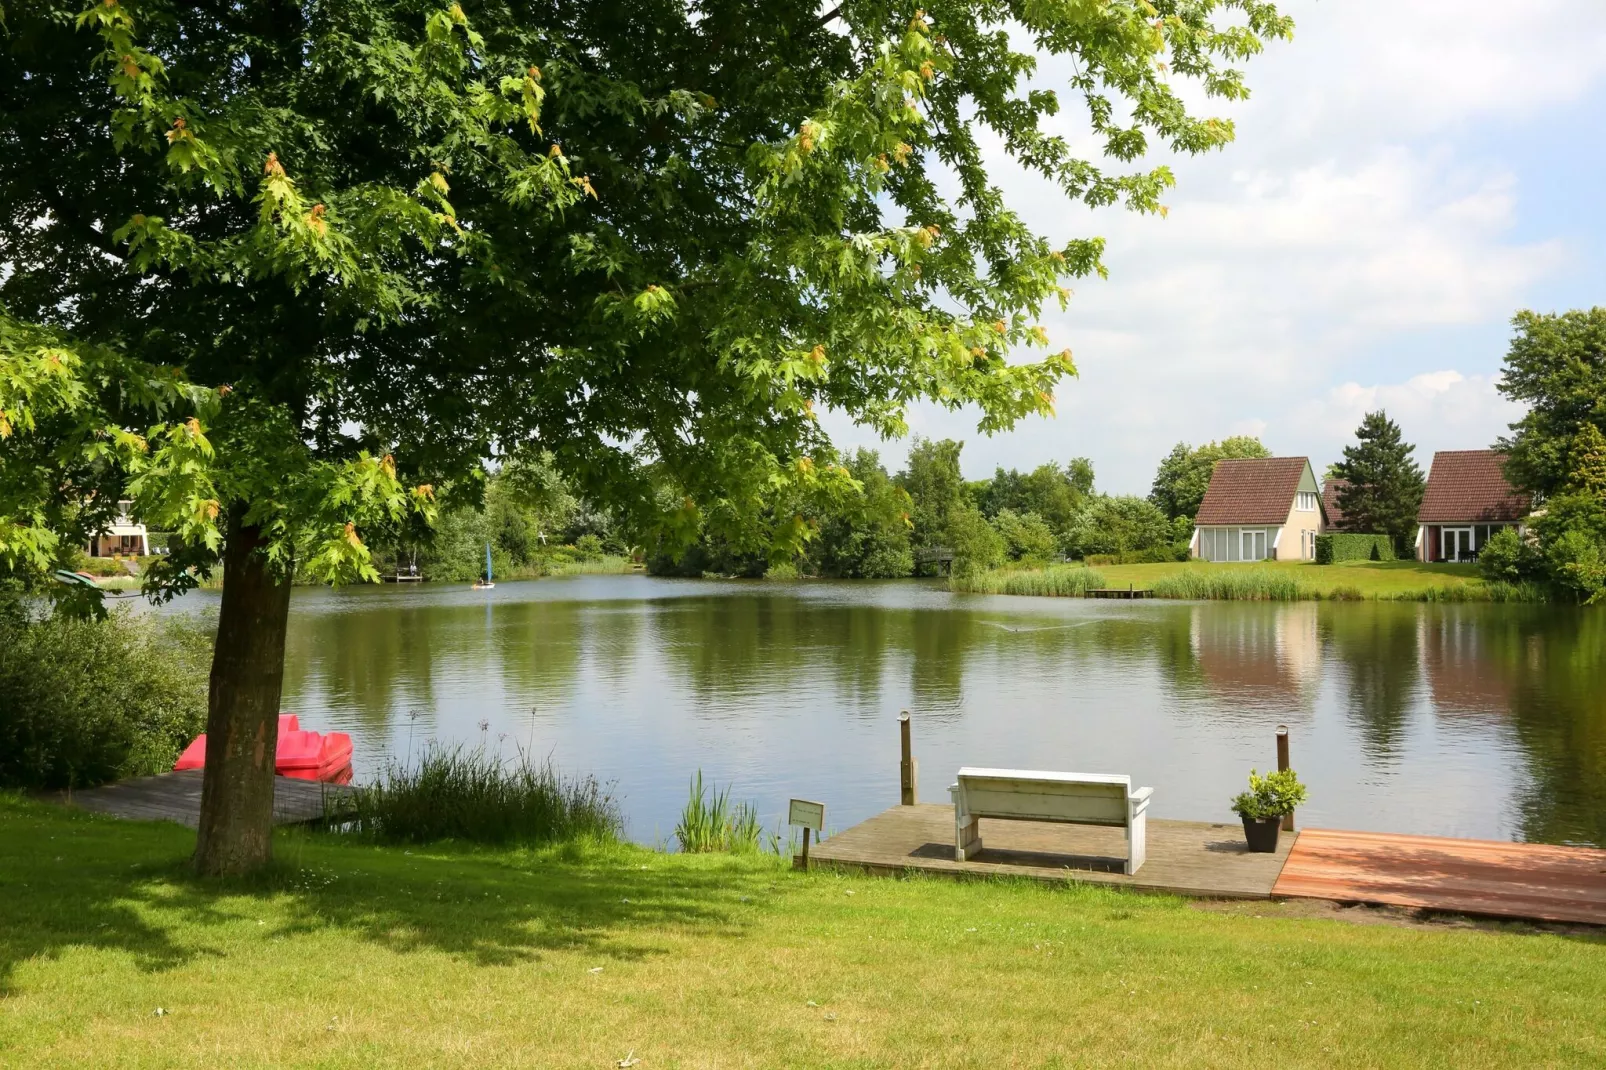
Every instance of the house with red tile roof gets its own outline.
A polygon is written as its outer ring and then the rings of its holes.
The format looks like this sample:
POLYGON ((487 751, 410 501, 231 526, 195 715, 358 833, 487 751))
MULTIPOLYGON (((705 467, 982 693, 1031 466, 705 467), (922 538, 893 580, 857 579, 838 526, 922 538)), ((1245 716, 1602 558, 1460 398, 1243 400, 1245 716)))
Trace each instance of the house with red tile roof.
POLYGON ((1513 488, 1504 476, 1504 454, 1494 450, 1439 451, 1434 455, 1418 517, 1419 528, 1416 543, 1417 559, 1429 562, 1476 560, 1477 554, 1493 534, 1507 527, 1521 531, 1533 505, 1530 497, 1513 488))
POLYGON ((1307 457, 1225 459, 1217 462, 1196 518, 1191 554, 1194 558, 1212 561, 1315 560, 1315 537, 1326 530, 1319 486, 1307 457))

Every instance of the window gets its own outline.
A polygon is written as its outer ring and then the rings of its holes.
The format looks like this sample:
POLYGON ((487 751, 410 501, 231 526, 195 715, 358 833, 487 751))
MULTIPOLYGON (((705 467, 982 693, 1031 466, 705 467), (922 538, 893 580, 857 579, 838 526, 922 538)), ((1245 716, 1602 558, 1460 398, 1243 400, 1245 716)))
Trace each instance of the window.
POLYGON ((1296 494, 1296 507, 1297 511, 1306 512, 1312 512, 1317 510, 1317 493, 1301 491, 1296 494))

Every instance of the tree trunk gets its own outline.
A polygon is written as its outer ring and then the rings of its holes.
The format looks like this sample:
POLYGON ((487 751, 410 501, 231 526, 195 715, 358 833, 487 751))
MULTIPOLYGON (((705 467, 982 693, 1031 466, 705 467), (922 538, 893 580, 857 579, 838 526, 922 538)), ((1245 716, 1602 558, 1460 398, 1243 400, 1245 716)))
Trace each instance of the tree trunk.
POLYGON ((204 875, 243 874, 260 868, 271 860, 277 720, 281 698, 290 589, 290 576, 275 576, 261 550, 264 540, 260 529, 243 525, 244 507, 230 510, 223 559, 223 592, 210 679, 206 756, 195 866, 204 875))

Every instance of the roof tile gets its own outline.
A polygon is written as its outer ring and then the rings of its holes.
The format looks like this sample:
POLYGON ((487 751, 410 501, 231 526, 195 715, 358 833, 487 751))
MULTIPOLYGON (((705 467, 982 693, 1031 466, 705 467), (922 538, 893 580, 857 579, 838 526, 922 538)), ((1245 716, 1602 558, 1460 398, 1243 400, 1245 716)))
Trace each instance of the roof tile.
POLYGON ((1512 522, 1522 520, 1531 510, 1531 498, 1511 487, 1503 473, 1504 455, 1493 450, 1437 451, 1433 459, 1418 517, 1419 523, 1463 523, 1512 522))
POLYGON ((1196 525, 1271 524, 1281 525, 1286 522, 1294 503, 1294 496, 1309 461, 1304 456, 1254 459, 1225 459, 1218 462, 1213 470, 1210 483, 1195 520, 1196 525))

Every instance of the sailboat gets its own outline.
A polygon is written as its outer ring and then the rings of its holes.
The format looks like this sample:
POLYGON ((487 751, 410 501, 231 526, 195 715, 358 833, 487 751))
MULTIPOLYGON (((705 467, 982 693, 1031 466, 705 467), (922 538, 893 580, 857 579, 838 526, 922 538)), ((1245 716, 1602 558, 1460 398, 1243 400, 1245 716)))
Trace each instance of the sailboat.
POLYGON ((473 589, 478 590, 494 588, 491 549, 489 542, 485 548, 485 570, 483 578, 475 581, 473 589))

